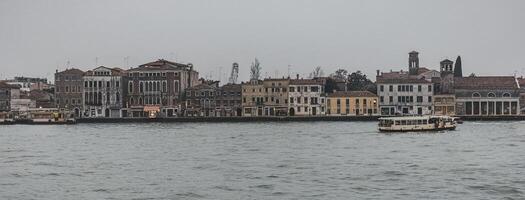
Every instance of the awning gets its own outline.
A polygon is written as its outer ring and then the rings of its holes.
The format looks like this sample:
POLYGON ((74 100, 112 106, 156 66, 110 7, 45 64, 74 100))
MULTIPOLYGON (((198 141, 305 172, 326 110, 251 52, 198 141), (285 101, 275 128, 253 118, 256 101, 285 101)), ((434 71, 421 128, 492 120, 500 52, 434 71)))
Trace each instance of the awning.
POLYGON ((158 106, 144 106, 143 110, 146 112, 154 111, 156 112, 160 112, 160 107, 158 106))

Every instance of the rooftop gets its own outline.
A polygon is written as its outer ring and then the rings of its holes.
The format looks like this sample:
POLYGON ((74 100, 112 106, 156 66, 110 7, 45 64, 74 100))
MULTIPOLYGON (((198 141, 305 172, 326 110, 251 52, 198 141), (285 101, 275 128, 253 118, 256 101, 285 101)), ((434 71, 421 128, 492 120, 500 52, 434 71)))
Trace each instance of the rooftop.
POLYGON ((457 77, 454 79, 455 89, 519 89, 518 81, 512 76, 478 76, 476 77, 457 77))

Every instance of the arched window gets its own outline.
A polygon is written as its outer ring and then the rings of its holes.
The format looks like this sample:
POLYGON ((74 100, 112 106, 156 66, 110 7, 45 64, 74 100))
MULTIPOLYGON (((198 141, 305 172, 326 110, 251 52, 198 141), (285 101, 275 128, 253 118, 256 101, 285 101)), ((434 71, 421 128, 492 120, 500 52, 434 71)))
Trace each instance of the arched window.
POLYGON ((134 105, 135 102, 134 101, 133 97, 130 97, 130 105, 134 105))
POLYGON ((142 82, 140 82, 139 87, 140 93, 143 93, 144 91, 144 83, 142 82))
POLYGON ((160 82, 158 80, 156 83, 156 90, 154 91, 160 91, 161 90, 160 86, 160 82))
POLYGON ((95 91, 93 98, 93 103, 96 104, 97 104, 98 96, 98 95, 95 91))
POLYGON ((160 97, 157 97, 156 102, 156 104, 160 104, 161 102, 160 97))
POLYGON ((174 92, 177 93, 179 92, 179 83, 180 82, 176 81, 174 83, 174 92))
POLYGON ((110 104, 110 94, 108 91, 106 94, 106 104, 110 104))
POLYGON ((506 92, 506 93, 503 94, 503 97, 506 98, 510 98, 511 96, 511 94, 506 92))
POLYGON ((120 94, 118 91, 116 94, 116 103, 119 103, 120 101, 120 94))
POLYGON ((149 87, 149 91, 155 91, 154 84, 151 82, 148 83, 149 87))
POLYGON ((496 96, 493 92, 489 92, 487 96, 490 98, 495 98, 496 96))
POLYGON ((142 97, 139 97, 138 103, 139 105, 143 105, 143 101, 142 97))
POLYGON ((129 83, 129 88, 128 89, 129 93, 133 93, 133 83, 131 80, 129 83))
POLYGON ((85 92, 84 97, 84 102, 87 104, 91 103, 89 101, 89 96, 88 92, 85 92))
POLYGON ((480 98, 481 97, 480 93, 476 92, 475 91, 472 95, 472 97, 476 98, 480 98))
POLYGON ((165 81, 162 83, 162 92, 166 92, 167 90, 167 85, 165 81))

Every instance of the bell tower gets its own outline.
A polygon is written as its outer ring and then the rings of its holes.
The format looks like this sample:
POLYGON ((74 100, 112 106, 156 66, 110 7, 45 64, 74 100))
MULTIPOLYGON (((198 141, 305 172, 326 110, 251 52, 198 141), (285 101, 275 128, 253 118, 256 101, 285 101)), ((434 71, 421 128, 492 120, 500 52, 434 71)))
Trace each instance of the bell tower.
POLYGON ((408 58, 409 66, 409 75, 417 75, 417 74, 419 67, 419 61, 418 54, 420 54, 416 51, 413 51, 409 53, 409 60, 408 58))
POLYGON ((440 62, 440 69, 441 75, 442 77, 447 74, 452 74, 454 73, 453 62, 453 61, 446 59, 440 62))

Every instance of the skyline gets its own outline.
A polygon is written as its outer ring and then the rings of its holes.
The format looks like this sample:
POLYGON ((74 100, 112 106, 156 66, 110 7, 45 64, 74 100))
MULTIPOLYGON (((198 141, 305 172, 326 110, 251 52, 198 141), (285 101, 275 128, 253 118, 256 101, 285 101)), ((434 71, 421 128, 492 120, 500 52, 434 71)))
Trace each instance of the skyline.
POLYGON ((525 14, 521 12, 525 3, 520 1, 508 1, 504 3, 491 1, 448 1, 432 2, 408 1, 333 1, 327 2, 305 1, 209 1, 157 1, 145 3, 138 1, 112 1, 108 2, 56 1, 51 2, 5 1, 0 2, 0 40, 1 80, 17 76, 43 77, 52 80, 55 69, 64 70, 69 59, 70 66, 86 70, 100 66, 128 68, 159 59, 165 59, 183 63, 192 62, 202 77, 218 78, 219 70, 223 76, 221 82, 227 82, 233 61, 240 64, 239 80, 248 80, 250 63, 257 57, 261 63, 263 76, 279 77, 288 75, 289 64, 291 77, 298 73, 305 77, 317 66, 321 66, 326 76, 340 67, 351 71, 361 70, 373 80, 377 69, 383 71, 407 69, 408 52, 414 50, 420 52, 421 67, 439 70, 439 62, 447 58, 454 61, 457 55, 462 56, 464 75, 475 73, 479 75, 525 75, 525 43, 522 37, 525 31, 519 20, 525 18, 525 14), (127 67, 125 57, 129 58, 127 67))

